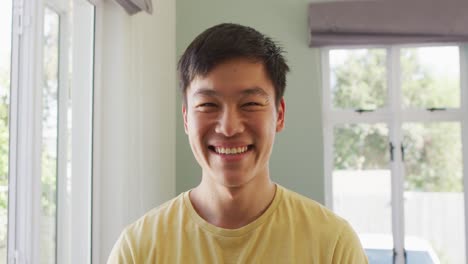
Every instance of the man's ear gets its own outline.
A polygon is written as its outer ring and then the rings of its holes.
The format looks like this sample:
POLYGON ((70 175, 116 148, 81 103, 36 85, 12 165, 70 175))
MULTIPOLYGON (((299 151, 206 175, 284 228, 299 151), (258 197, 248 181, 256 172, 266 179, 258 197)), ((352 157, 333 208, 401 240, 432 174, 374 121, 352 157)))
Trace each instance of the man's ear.
POLYGON ((281 98, 279 105, 278 104, 277 115, 276 132, 278 132, 282 131, 284 127, 285 117, 285 103, 284 98, 281 98))
POLYGON ((183 103, 182 106, 182 110, 184 125, 184 129, 186 134, 188 134, 187 123, 187 114, 186 103, 183 103))

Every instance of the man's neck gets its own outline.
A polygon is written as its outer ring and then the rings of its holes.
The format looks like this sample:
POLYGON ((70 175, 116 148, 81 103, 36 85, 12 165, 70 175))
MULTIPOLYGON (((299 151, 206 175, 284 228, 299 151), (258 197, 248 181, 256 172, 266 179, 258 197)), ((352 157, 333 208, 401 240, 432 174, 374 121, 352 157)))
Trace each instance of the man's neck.
POLYGON ((230 188, 216 184, 212 184, 202 181, 202 183, 190 192, 190 199, 194 208, 200 216, 208 222, 216 226, 228 229, 236 229, 244 226, 252 222, 264 213, 271 203, 275 195, 276 189, 276 185, 267 179, 262 182, 251 182, 241 187, 230 188))

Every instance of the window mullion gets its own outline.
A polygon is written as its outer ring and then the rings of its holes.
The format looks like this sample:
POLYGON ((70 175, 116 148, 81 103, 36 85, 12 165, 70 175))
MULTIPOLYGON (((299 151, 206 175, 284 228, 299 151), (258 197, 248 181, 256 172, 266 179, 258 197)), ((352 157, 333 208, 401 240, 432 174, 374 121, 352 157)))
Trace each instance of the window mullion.
POLYGON ((399 264, 405 263, 404 256, 404 220, 403 187, 404 167, 402 163, 402 154, 399 150, 402 143, 401 127, 402 123, 401 119, 402 115, 401 110, 401 97, 400 64, 399 58, 400 54, 398 47, 393 46, 388 49, 387 67, 389 94, 389 106, 393 114, 390 123, 390 139, 395 147, 394 154, 394 159, 391 163, 392 185, 392 227, 395 255, 394 263, 399 264))
POLYGON ((18 153, 18 109, 19 105, 18 100, 19 95, 18 90, 20 78, 19 75, 20 45, 22 30, 21 22, 24 17, 24 5, 23 1, 17 0, 13 0, 12 21, 12 32, 11 55, 11 71, 10 94, 9 123, 9 142, 8 189, 8 242, 7 247, 8 253, 8 262, 12 262, 15 260, 16 252, 16 215, 17 194, 16 190, 17 182, 17 171, 18 163, 17 159, 18 153))
POLYGON ((334 110, 328 113, 331 115, 328 119, 328 123, 336 124, 359 123, 370 123, 389 122, 391 119, 391 115, 386 108, 381 110, 378 110, 373 112, 363 113, 358 113, 354 111, 348 111, 344 110, 342 111, 338 110, 334 110))
MULTIPOLYGON (((465 222, 465 254, 467 260, 468 258, 468 241, 466 241, 466 238, 468 238, 468 193, 466 190, 468 186, 468 115, 462 115, 461 121, 462 133, 462 145, 463 167, 463 182, 464 186, 463 190, 464 194, 464 200, 465 222)), ((467 73, 468 69, 468 44, 463 44, 465 45, 460 45, 460 67, 461 101, 461 111, 464 113, 468 113, 468 77, 467 73)))
POLYGON ((67 188, 67 175, 68 145, 68 138, 69 136, 67 127, 68 121, 68 116, 67 112, 69 103, 69 41, 68 27, 69 23, 67 12, 62 9, 60 13, 59 40, 59 70, 58 103, 58 123, 57 174, 56 191, 57 189, 56 200, 57 209, 56 214, 56 263, 66 263, 70 262, 68 257, 69 255, 69 243, 66 242, 69 240, 70 220, 70 199, 67 188))
POLYGON ((460 109, 449 109, 442 111, 437 111, 431 112, 427 110, 423 109, 408 109, 400 110, 402 121, 407 122, 441 122, 452 121, 459 122, 465 114, 461 107, 460 109))
POLYGON ((323 141, 324 153, 324 173, 325 177, 324 181, 325 195, 325 205, 333 211, 333 188, 332 184, 333 156, 333 125, 330 121, 332 107, 331 107, 330 84, 329 49, 323 48, 321 54, 322 84, 322 97, 323 135, 324 143, 323 141))

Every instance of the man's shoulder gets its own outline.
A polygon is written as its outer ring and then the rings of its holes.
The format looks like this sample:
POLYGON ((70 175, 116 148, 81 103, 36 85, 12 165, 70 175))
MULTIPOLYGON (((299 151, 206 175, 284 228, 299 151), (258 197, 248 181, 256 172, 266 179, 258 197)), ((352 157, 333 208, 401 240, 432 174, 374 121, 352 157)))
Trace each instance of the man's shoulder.
POLYGON ((182 212, 184 205, 184 194, 182 194, 152 209, 146 213, 137 220, 129 225, 124 229, 115 245, 109 258, 109 263, 140 263, 144 260, 154 260, 156 256, 154 247, 158 241, 163 241, 166 236, 170 232, 168 226, 175 226, 180 221, 174 221, 184 212, 182 212), (126 260, 130 262, 125 262, 126 260))
POLYGON ((176 197, 152 209, 146 213, 134 222, 129 225, 124 229, 127 234, 142 235, 148 232, 155 232, 163 230, 164 226, 172 222, 182 214, 184 209, 184 198, 185 192, 176 197))
POLYGON ((283 198, 284 202, 290 206, 296 206, 302 209, 311 210, 323 210, 327 212, 328 213, 332 213, 331 211, 320 203, 302 194, 296 192, 292 190, 285 187, 281 187, 283 190, 283 198))
POLYGON ((281 208, 283 212, 278 214, 281 221, 286 224, 288 232, 296 232, 297 236, 308 241, 309 250, 317 249, 319 253, 329 252, 325 255, 330 256, 334 259, 333 263, 368 263, 365 255, 360 244, 359 239, 349 222, 321 204, 303 195, 287 189, 283 189, 283 196, 281 208))
POLYGON ((310 198, 289 189, 282 187, 284 195, 283 200, 283 206, 285 206, 292 209, 292 211, 306 221, 312 221, 315 225, 320 224, 324 224, 328 225, 332 224, 339 225, 348 225, 347 221, 320 203, 310 198))

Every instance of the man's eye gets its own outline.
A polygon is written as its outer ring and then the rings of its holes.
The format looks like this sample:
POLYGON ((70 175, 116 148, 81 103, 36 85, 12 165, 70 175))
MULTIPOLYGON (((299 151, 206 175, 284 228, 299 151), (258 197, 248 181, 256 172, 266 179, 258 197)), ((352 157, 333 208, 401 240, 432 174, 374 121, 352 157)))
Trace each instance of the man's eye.
POLYGON ((262 104, 257 102, 249 102, 242 105, 248 107, 255 106, 262 106, 262 104))
POLYGON ((214 103, 202 103, 197 106, 199 107, 214 107, 218 106, 214 103))
POLYGON ((202 103, 198 105, 197 104, 197 108, 205 109, 209 109, 217 107, 217 106, 219 106, 214 103, 202 103))

